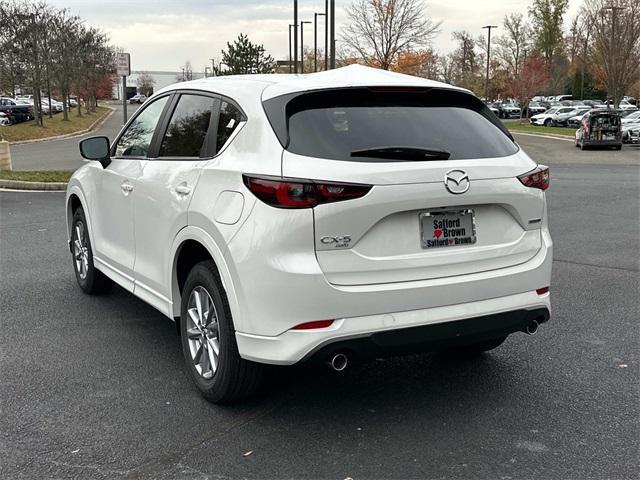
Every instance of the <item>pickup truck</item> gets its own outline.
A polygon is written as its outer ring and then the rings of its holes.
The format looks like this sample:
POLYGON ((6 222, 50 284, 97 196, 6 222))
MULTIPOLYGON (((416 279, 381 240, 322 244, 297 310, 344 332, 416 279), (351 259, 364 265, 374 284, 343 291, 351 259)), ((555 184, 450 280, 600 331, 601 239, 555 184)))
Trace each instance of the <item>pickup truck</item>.
POLYGON ((9 120, 10 124, 19 123, 33 118, 30 106, 28 105, 20 105, 15 100, 5 97, 0 97, 0 112, 4 113, 9 120))

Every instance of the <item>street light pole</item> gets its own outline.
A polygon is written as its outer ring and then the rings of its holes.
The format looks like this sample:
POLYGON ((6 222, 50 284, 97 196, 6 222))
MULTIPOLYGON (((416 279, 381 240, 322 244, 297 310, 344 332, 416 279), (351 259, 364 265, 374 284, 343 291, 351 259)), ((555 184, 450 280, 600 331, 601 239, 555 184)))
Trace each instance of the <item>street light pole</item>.
POLYGON ((292 52, 292 30, 293 24, 289 24, 289 74, 293 73, 292 52))
MULTIPOLYGON (((314 72, 317 72, 317 18, 320 16, 325 16, 325 14, 323 13, 314 13, 314 72)), ((325 22, 326 24, 326 20, 325 18, 325 22)))
POLYGON ((486 70, 485 91, 485 101, 489 101, 489 79, 490 57, 491 33, 492 28, 498 28, 498 26, 488 25, 481 28, 488 29, 488 35, 487 58, 486 70))
POLYGON ((330 21, 331 25, 330 44, 330 68, 334 70, 336 65, 335 50, 335 0, 330 0, 330 21))
POLYGON ((300 48, 301 58, 300 73, 304 73, 304 45, 303 34, 304 24, 310 24, 313 22, 309 21, 301 21, 300 24, 300 41, 301 45, 300 48))
POLYGON ((294 45, 293 49, 294 53, 294 73, 298 73, 298 62, 297 58, 298 54, 298 34, 297 30, 298 26, 298 0, 294 0, 294 19, 293 23, 294 27, 294 45))
POLYGON ((329 30, 329 0, 325 0, 325 34, 324 38, 325 42, 324 55, 324 71, 328 70, 328 59, 329 51, 328 53, 329 30))

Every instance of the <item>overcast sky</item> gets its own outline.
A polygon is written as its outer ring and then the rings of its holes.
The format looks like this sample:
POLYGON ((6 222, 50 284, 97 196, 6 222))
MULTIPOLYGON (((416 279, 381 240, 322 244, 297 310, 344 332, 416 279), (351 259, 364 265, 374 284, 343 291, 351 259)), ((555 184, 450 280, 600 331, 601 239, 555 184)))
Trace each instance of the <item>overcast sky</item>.
MULTIPOLYGON (((101 28, 109 34, 112 43, 131 53, 132 70, 166 70, 177 71, 186 60, 191 60, 194 70, 201 71, 212 56, 219 61, 221 49, 241 32, 247 34, 253 42, 264 44, 266 51, 277 59, 285 59, 288 55, 288 25, 292 20, 292 0, 48 0, 57 7, 66 8, 79 15, 90 24, 101 28)), ((530 0, 425 0, 425 12, 436 21, 442 21, 441 31, 433 43, 438 51, 448 52, 452 50, 451 35, 453 31, 465 29, 477 35, 482 33, 481 26, 489 24, 501 25, 505 14, 515 12, 526 14, 530 0)), ((299 0, 301 20, 313 20, 313 13, 324 11, 324 0, 299 0)), ((344 9, 352 0, 336 0, 338 31, 345 18, 344 9)), ((313 26, 308 24, 305 28, 305 45, 313 46, 313 26)), ((579 8, 583 0, 570 0, 569 19, 579 8)))

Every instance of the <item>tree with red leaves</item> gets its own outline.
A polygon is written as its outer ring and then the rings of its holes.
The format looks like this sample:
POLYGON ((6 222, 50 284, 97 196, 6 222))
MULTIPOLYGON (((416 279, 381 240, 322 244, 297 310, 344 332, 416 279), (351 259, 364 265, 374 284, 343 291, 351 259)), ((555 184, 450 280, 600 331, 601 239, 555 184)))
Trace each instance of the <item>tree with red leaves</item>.
POLYGON ((532 97, 540 93, 546 86, 550 78, 546 61, 535 52, 527 58, 519 75, 511 80, 507 86, 507 92, 509 96, 517 99, 521 107, 521 118, 525 109, 532 97))

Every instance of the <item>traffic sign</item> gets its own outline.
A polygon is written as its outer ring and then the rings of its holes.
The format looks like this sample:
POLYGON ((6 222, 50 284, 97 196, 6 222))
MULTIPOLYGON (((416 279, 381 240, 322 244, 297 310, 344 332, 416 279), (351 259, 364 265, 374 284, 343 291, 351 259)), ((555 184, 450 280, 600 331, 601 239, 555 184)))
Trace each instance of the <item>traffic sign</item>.
POLYGON ((119 76, 130 76, 130 53, 118 53, 116 62, 117 74, 119 76))

